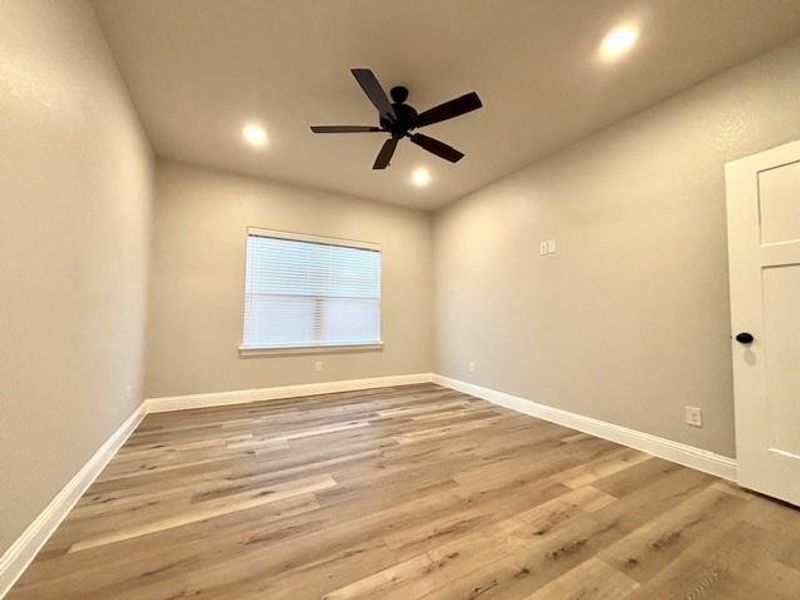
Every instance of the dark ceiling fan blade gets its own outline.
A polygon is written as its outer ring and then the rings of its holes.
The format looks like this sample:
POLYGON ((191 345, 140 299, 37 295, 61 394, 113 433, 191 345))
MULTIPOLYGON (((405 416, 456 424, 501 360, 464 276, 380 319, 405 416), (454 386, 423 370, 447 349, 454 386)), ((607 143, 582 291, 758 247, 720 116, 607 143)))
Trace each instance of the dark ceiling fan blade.
POLYGON ((315 133, 351 133, 374 132, 385 131, 378 127, 368 126, 311 126, 311 131, 315 133))
POLYGON ((354 68, 350 70, 367 96, 376 108, 381 116, 391 121, 395 121, 397 117, 393 108, 385 92, 374 74, 370 69, 360 68, 354 68))
POLYGON ((478 109, 483 106, 479 96, 474 91, 429 109, 419 114, 415 122, 415 127, 421 127, 450 119, 478 109))
POLYGON ((420 133, 409 135, 411 141, 428 151, 440 157, 453 163, 457 162, 464 157, 464 154, 452 147, 438 140, 420 133))
POLYGON ((390 161, 394 153, 399 140, 399 138, 392 137, 384 143, 377 157, 373 166, 373 169, 384 169, 389 166, 390 161))

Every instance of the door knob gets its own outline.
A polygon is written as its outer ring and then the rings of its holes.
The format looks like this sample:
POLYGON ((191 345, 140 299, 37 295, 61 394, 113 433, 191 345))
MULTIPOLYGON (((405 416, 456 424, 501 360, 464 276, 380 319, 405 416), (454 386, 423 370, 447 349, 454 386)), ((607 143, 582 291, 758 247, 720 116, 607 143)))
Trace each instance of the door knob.
POLYGON ((751 333, 747 332, 740 332, 735 337, 736 341, 740 343, 745 345, 750 344, 754 341, 754 337, 751 333))

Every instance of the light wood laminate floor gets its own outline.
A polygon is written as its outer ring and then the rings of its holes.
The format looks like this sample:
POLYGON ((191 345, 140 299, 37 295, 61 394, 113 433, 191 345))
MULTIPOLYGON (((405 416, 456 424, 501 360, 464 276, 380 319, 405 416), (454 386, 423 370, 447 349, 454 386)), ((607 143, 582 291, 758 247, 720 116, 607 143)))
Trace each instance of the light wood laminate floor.
POLYGON ((493 406, 487 402, 429 384, 149 415, 80 501, 9 595, 9 600, 67 598, 157 599, 200 598, 440 600, 445 599, 581 600, 598 599, 800 599, 800 512, 717 479, 603 440, 493 406))

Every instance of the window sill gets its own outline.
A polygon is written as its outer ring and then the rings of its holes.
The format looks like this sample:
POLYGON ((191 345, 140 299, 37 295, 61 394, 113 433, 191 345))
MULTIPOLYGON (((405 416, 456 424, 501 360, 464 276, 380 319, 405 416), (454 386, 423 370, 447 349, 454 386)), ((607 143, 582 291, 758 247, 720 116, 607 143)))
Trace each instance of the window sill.
POLYGON ((336 353, 377 351, 381 351, 384 345, 382 341, 371 343, 338 344, 324 345, 300 346, 281 346, 263 347, 239 346, 239 357, 313 354, 336 353))

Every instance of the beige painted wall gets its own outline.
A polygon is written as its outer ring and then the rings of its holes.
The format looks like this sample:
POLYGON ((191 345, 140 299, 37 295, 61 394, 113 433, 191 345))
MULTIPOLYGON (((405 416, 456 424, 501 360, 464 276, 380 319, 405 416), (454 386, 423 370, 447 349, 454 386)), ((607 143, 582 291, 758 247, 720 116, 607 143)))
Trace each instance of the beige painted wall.
POLYGON ((148 329, 146 393, 149 398, 423 372, 432 368, 432 219, 430 214, 374 202, 175 163, 158 162, 148 329), (374 242, 382 244, 382 336, 386 347, 381 351, 239 358, 238 351, 242 333, 245 255, 245 231, 250 226, 374 242), (324 360, 324 371, 314 372, 313 361, 324 360))
POLYGON ((794 43, 724 73, 473 194, 438 213, 435 224, 436 283, 436 372, 727 455, 734 456, 734 438, 723 163, 800 137, 800 43, 794 43), (683 425, 683 405, 701 406, 706 423, 701 430, 683 425), (539 257, 539 240, 555 238, 558 253, 539 257), (468 373, 468 361, 476 362, 475 374, 468 373))
POLYGON ((0 531, 0 552, 4 551, 62 487, 139 404, 146 292, 146 275, 151 187, 151 152, 90 6, 82 1, 6 0, 0 3, 0 266, 0 531))

